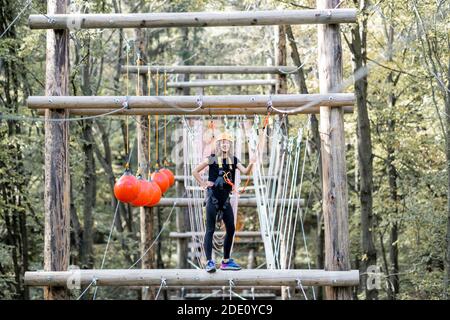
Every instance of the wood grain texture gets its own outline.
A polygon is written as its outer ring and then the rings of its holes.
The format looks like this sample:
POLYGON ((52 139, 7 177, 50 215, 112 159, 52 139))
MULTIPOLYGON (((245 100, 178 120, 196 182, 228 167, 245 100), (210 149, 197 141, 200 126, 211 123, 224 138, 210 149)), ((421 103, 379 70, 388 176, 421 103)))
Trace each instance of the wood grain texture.
MULTIPOLYGON (((48 271, 60 271, 67 270, 69 262, 70 242, 70 187, 69 164, 69 123, 62 121, 46 121, 45 126, 45 166, 44 199, 45 224, 44 247, 44 269, 48 271)), ((69 66, 69 41, 68 32, 63 30, 47 30, 46 62, 46 94, 51 96, 68 95, 69 66)), ((64 299, 68 297, 64 288, 58 287, 46 287, 44 291, 44 298, 48 300, 64 299)), ((68 4, 66 0, 48 0, 48 13, 64 13, 68 4)), ((45 113, 45 119, 63 119, 68 116, 68 111, 47 109, 45 113)))
MULTIPOLYGON (((253 115, 257 114, 262 115, 267 115, 267 108, 206 108, 195 110, 191 110, 194 108, 188 108, 185 111, 172 108, 154 108, 150 109, 146 108, 141 108, 137 109, 130 109, 117 111, 117 109, 71 109, 69 110, 71 117, 76 116, 99 116, 113 112, 110 116, 137 115, 183 115, 187 116, 206 115, 253 115)), ((308 108, 295 113, 289 113, 292 114, 316 114, 320 113, 320 106, 308 108)), ((344 113, 353 113, 355 107, 351 106, 341 107, 344 113)), ((45 109, 38 109, 37 115, 43 115, 45 109)), ((292 110, 292 108, 278 108, 279 110, 286 111, 292 110)), ((271 114, 279 114, 279 112, 274 110, 271 114)))
POLYGON ((121 66, 121 73, 126 73, 128 68, 128 73, 137 73, 139 69, 139 74, 147 73, 149 68, 152 75, 157 72, 171 74, 268 74, 291 73, 296 71, 297 67, 287 66, 222 66, 194 66, 186 65, 166 66, 160 65, 144 66, 125 65, 121 66))
MULTIPOLYGON (((325 240, 325 270, 350 270, 349 249, 348 208, 348 199, 345 152, 345 138, 343 112, 339 109, 322 106, 320 110, 320 129, 323 176, 323 205, 325 240)), ((341 37, 339 25, 318 25, 319 79, 320 93, 336 92, 338 86, 342 83, 343 75, 341 37)), ((351 288, 341 288, 325 287, 325 298, 331 300, 342 299, 352 299, 351 288)), ((317 8, 334 8, 340 0, 317 0, 317 8)))
POLYGON ((203 80, 202 81, 198 80, 190 81, 168 82, 167 85, 168 88, 182 88, 189 87, 193 88, 210 87, 217 87, 240 86, 253 86, 270 85, 274 85, 278 82, 276 80, 272 80, 266 79, 260 80, 203 80))
POLYGON ((81 285, 88 285, 95 277, 97 286, 123 286, 158 285, 161 283, 161 279, 165 279, 167 286, 190 285, 229 285, 229 281, 233 280, 235 286, 245 285, 243 286, 293 285, 297 285, 297 279, 301 280, 302 285, 307 286, 313 285, 318 286, 328 285, 329 286, 353 286, 358 284, 359 278, 359 270, 341 271, 307 270, 253 269, 245 269, 238 272, 234 271, 224 271, 220 270, 215 273, 208 273, 203 270, 189 269, 120 269, 110 270, 104 269, 102 270, 80 270, 57 272, 45 272, 41 271, 31 272, 26 272, 24 279, 26 285, 31 286, 58 285, 56 286, 66 285, 69 278, 80 280, 81 285))
POLYGON ((31 29, 54 29, 77 28, 83 29, 96 28, 150 28, 173 27, 202 27, 235 26, 279 25, 343 23, 351 23, 356 21, 356 9, 350 9, 313 10, 285 10, 263 11, 234 11, 212 12, 187 12, 165 13, 144 13, 122 14, 49 14, 48 18, 42 15, 30 15, 28 23, 31 29))
POLYGON ((32 109, 118 109, 123 108, 123 104, 128 101, 128 109, 149 108, 189 108, 194 109, 198 107, 198 103, 202 102, 203 108, 266 108, 270 98, 275 108, 293 108, 307 105, 311 108, 321 106, 337 107, 354 105, 355 97, 353 93, 331 93, 327 94, 283 94, 270 96, 268 95, 219 95, 197 96, 131 96, 127 97, 123 96, 29 96, 27 100, 27 106, 32 109))

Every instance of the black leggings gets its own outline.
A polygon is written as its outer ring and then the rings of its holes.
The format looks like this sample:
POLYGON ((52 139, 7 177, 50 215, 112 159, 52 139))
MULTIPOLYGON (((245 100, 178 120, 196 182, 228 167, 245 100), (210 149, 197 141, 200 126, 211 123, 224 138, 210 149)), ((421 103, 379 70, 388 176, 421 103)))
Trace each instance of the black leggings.
MULTIPOLYGON (((212 255, 213 235, 215 231, 216 222, 217 216, 217 211, 216 206, 213 202, 212 190, 208 190, 208 198, 206 204, 206 230, 204 243, 204 247, 206 255, 207 260, 212 260, 212 255)), ((223 221, 225 225, 226 231, 224 242, 224 259, 229 259, 235 231, 234 216, 232 208, 229 202, 226 205, 225 210, 223 210, 223 221)))

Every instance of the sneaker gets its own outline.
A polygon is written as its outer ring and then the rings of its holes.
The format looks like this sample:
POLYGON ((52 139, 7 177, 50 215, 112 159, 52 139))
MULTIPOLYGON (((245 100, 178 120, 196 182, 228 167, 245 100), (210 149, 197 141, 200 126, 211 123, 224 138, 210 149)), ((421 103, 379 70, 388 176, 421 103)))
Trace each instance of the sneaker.
POLYGON ((226 263, 223 261, 222 261, 220 269, 223 270, 241 270, 241 267, 236 263, 235 263, 233 259, 229 259, 227 263, 226 263))
POLYGON ((206 265, 205 270, 210 273, 217 271, 216 270, 216 266, 214 261, 213 260, 209 260, 206 265))

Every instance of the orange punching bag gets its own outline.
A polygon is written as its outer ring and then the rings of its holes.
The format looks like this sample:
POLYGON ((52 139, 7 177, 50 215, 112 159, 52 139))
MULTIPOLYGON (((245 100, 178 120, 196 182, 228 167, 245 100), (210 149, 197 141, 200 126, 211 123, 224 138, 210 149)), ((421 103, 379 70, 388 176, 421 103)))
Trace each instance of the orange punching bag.
POLYGON ((169 185, 170 187, 174 185, 175 183, 175 177, 171 170, 170 170, 166 168, 163 168, 159 171, 163 173, 168 177, 169 181, 169 185))
POLYGON ((129 203, 135 200, 138 196, 140 191, 140 187, 138 179, 127 169, 125 172, 116 182, 114 186, 114 194, 116 198, 120 201, 125 203, 129 203))
POLYGON ((152 196, 150 202, 145 206, 151 207, 159 203, 160 200, 162 196, 162 194, 161 190, 159 186, 156 182, 152 181, 149 181, 152 191, 152 196))
POLYGON ((152 194, 151 193, 151 187, 149 182, 141 177, 139 177, 138 182, 140 187, 140 191, 136 199, 131 202, 131 205, 137 207, 141 207, 146 205, 150 202, 152 194))
POLYGON ((168 190, 170 182, 168 177, 163 173, 159 171, 156 171, 152 173, 151 177, 152 181, 156 182, 160 188, 163 194, 168 190))

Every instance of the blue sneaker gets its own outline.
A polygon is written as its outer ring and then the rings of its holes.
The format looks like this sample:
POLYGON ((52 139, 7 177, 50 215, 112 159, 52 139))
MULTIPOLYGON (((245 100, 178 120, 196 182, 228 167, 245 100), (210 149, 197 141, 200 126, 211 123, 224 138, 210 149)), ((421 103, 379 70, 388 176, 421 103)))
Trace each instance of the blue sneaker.
POLYGON ((212 260, 208 260, 207 264, 206 265, 205 270, 210 273, 212 273, 216 271, 216 266, 214 261, 212 260))
POLYGON ((241 270, 241 267, 236 263, 235 263, 233 259, 229 259, 227 263, 226 263, 223 261, 222 261, 220 269, 223 270, 241 270))

